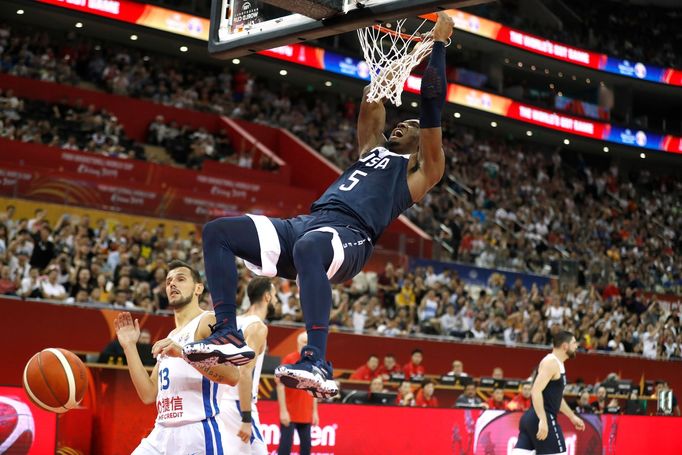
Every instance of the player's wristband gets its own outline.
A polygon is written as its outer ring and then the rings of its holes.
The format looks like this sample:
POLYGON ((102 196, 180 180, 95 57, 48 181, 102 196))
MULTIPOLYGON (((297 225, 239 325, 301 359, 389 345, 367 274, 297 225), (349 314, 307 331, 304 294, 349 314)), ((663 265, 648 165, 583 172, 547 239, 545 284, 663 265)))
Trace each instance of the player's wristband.
POLYGON ((251 411, 241 411, 241 419, 242 423, 252 423, 252 418, 251 411))

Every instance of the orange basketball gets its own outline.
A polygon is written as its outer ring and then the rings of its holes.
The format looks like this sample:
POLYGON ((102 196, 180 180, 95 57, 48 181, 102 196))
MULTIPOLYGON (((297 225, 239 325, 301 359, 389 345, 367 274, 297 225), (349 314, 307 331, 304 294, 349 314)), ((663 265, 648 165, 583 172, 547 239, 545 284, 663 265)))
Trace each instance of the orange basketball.
POLYGON ((87 382, 86 368, 82 361, 74 354, 67 350, 59 348, 49 348, 41 351, 33 356, 28 362, 24 370, 23 379, 23 387, 32 401, 41 408, 57 413, 63 413, 76 407, 82 399, 87 388, 87 382))

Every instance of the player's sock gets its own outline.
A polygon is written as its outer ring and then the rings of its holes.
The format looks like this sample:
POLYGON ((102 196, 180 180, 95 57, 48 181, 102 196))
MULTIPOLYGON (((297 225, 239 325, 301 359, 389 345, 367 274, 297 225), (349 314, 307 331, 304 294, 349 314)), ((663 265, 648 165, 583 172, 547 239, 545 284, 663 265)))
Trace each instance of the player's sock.
POLYGON ((213 304, 217 322, 226 324, 228 330, 236 330, 236 296, 238 281, 238 274, 235 259, 235 255, 259 266, 261 266, 259 236, 253 221, 247 216, 231 218, 219 218, 208 223, 204 226, 202 234, 205 269, 207 281, 213 304))
POLYGON ((334 255, 331 243, 332 233, 315 231, 305 235, 294 244, 293 259, 297 271, 300 288, 300 301, 308 335, 308 345, 313 346, 318 349, 323 359, 326 352, 329 318, 332 305, 332 299, 331 286, 326 273, 327 268, 332 261, 334 255))

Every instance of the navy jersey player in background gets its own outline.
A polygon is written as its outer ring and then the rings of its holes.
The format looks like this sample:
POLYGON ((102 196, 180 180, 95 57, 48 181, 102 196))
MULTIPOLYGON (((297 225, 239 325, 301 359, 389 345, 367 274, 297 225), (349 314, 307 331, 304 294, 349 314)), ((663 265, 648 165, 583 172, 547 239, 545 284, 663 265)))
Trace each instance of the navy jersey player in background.
POLYGON ((276 276, 299 281, 301 305, 308 335, 308 344, 303 348, 300 362, 294 365, 281 365, 275 374, 285 386, 308 390, 317 397, 329 397, 337 394, 338 388, 332 378, 331 364, 325 361, 329 317, 332 304, 331 283, 340 283, 350 279, 360 272, 372 253, 373 245, 391 222, 414 203, 421 200, 443 176, 445 159, 442 147, 441 114, 446 98, 445 43, 452 33, 453 20, 441 12, 433 29, 434 44, 429 63, 422 80, 420 119, 403 121, 392 130, 388 139, 384 135, 386 112, 382 102, 367 103, 364 92, 359 114, 357 130, 360 159, 342 174, 311 207, 311 214, 285 220, 253 215, 213 220, 204 226, 202 235, 206 273, 217 321, 211 337, 186 346, 183 352, 190 363, 208 366, 226 362, 239 365, 255 356, 236 326, 237 269, 234 256, 244 259, 246 266, 259 275, 276 276))
POLYGON ((573 334, 566 331, 561 331, 554 336, 552 352, 543 358, 539 365, 537 375, 533 383, 531 393, 532 407, 524 413, 520 421, 518 441, 511 455, 567 454, 567 450, 562 430, 557 421, 558 412, 565 414, 579 431, 585 430, 584 421, 574 413, 563 398, 563 391, 566 384, 566 377, 564 363, 567 359, 575 357, 578 344, 573 334))

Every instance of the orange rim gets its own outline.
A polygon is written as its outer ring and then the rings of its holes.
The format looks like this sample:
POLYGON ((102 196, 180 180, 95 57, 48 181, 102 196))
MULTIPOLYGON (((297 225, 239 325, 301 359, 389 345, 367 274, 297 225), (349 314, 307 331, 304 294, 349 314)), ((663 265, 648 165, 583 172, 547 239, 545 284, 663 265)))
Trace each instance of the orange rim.
POLYGON ((418 42, 422 41, 421 35, 417 34, 413 36, 409 34, 396 31, 379 24, 376 24, 371 27, 383 33, 393 36, 398 36, 406 40, 418 42))

